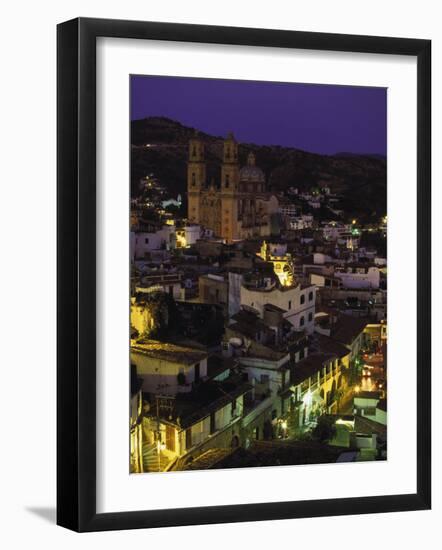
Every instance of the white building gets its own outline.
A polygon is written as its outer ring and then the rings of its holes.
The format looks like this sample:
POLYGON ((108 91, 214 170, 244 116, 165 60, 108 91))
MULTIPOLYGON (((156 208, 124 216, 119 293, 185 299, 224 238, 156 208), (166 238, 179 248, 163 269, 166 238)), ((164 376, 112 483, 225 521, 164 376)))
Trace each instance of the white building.
POLYGON ((132 261, 143 259, 149 256, 152 251, 161 250, 167 250, 175 248, 175 227, 173 226, 167 225, 155 232, 148 232, 140 231, 132 232, 130 237, 131 257, 132 261))
POLYGON ((166 395, 174 395, 191 391, 194 383, 207 376, 207 362, 208 354, 204 351, 176 344, 160 342, 153 340, 148 340, 131 345, 131 359, 131 363, 135 365, 138 377, 142 380, 142 390, 150 393, 166 395))
POLYGON ((176 241, 177 247, 183 248, 191 246, 195 244, 202 236, 202 229, 200 225, 196 224, 191 224, 176 230, 176 241))
POLYGON ((332 258, 330 256, 323 253, 315 252, 313 255, 313 263, 316 265, 323 265, 323 264, 332 262, 332 258))
POLYGON ((295 217, 297 213, 297 209, 295 205, 293 204, 285 203, 287 204, 281 204, 281 202, 278 208, 278 211, 280 214, 289 218, 293 218, 295 217))
POLYGON ((337 222, 330 222, 323 226, 323 236, 325 240, 333 241, 351 234, 351 226, 347 225, 337 222))
POLYGON ((310 228, 313 226, 313 219, 314 221, 313 215, 309 215, 305 214, 307 215, 302 215, 291 219, 290 222, 290 228, 294 230, 300 230, 310 228))
POLYGON ((176 272, 167 272, 159 271, 157 272, 153 272, 147 275, 143 276, 138 284, 135 288, 135 293, 140 293, 147 294, 160 291, 170 295, 176 300, 182 299, 182 287, 181 274, 176 272))
POLYGON ((378 266, 369 266, 362 264, 349 264, 335 270, 334 276, 341 279, 343 288, 354 289, 378 289, 380 282, 380 272, 378 266))
POLYGON ((310 273, 310 279, 311 283, 319 287, 333 287, 345 289, 365 290, 368 289, 379 289, 380 283, 380 270, 378 266, 366 264, 347 264, 331 265, 330 260, 332 259, 321 253, 314 253, 314 264, 322 271, 318 272, 310 273))
POLYGON ((375 265, 379 266, 380 267, 386 267, 387 265, 387 259, 385 258, 379 257, 375 257, 374 260, 375 265))
POLYGON ((387 423, 387 412, 386 399, 381 397, 381 392, 361 392, 354 396, 353 404, 354 413, 374 421, 385 426, 387 423))
POLYGON ((316 289, 314 285, 303 286, 298 284, 297 286, 279 288, 275 286, 270 286, 259 288, 254 288, 241 285, 241 304, 248 306, 258 311, 261 318, 264 316, 264 306, 268 304, 275 306, 283 310, 283 317, 291 323, 296 330, 305 330, 308 334, 313 333, 314 329, 314 321, 316 294, 316 289))

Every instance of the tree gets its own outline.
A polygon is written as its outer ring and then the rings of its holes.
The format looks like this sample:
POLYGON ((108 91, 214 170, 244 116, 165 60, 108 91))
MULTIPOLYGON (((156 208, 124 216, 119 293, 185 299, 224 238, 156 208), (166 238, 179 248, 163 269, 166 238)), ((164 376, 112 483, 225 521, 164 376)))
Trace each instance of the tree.
POLYGON ((351 361, 350 366, 349 381, 350 385, 354 385, 359 379, 360 376, 363 363, 360 354, 358 354, 358 356, 353 360, 355 361, 351 361))
POLYGON ((163 292, 159 291, 145 295, 145 306, 148 311, 148 316, 150 320, 142 336, 147 338, 160 339, 166 337, 169 333, 178 331, 181 328, 182 320, 175 302, 171 296, 163 292))
POLYGON ((344 392, 342 388, 338 388, 335 393, 334 396, 335 399, 337 403, 337 411, 339 414, 340 408, 340 403, 344 395, 344 392))
POLYGON ((285 418, 287 425, 287 433, 290 438, 299 438, 300 432, 301 432, 300 427, 299 411, 294 408, 287 413, 285 418))
POLYGON ((324 415, 319 417, 316 426, 312 432, 313 437, 322 443, 330 441, 336 434, 336 429, 335 422, 333 418, 329 416, 324 415))

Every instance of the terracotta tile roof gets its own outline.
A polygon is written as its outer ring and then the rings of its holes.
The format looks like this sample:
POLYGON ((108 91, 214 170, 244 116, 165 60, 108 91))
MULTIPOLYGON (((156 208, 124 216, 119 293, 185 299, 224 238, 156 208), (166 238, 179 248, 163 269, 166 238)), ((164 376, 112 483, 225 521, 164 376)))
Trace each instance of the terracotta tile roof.
POLYGON ((320 334, 316 334, 315 337, 317 349, 318 351, 323 352, 335 354, 339 358, 347 356, 350 352, 346 347, 337 341, 327 336, 320 334))
POLYGON ((345 345, 351 345, 356 338, 362 333, 368 322, 369 321, 365 318, 356 317, 348 315, 341 315, 332 327, 331 334, 331 338, 345 345))
POLYGON ((331 353, 326 353, 316 352, 311 354, 306 358, 293 365, 291 369, 291 382, 295 385, 303 382, 303 381, 316 374, 321 370, 326 362, 336 358, 336 355, 331 353))
POLYGON ((200 361, 208 357, 208 353, 202 350, 197 349, 171 343, 167 343, 154 340, 144 340, 146 341, 138 342, 131 346, 131 352, 141 354, 155 359, 173 362, 187 365, 191 365, 200 361))
POLYGON ((246 393, 252 389, 252 385, 237 376, 232 376, 222 382, 208 382, 203 384, 196 390, 188 394, 182 394, 177 396, 175 404, 175 416, 179 424, 182 428, 186 428, 198 422, 212 413, 220 409, 238 397, 246 393))

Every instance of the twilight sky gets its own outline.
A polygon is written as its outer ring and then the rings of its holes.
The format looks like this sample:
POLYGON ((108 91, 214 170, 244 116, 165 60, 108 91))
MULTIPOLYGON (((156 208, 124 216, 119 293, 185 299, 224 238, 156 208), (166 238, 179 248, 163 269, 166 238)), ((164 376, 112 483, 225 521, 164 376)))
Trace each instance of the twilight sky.
POLYGON ((386 154, 386 89, 378 88, 247 81, 148 76, 132 76, 131 81, 131 120, 152 116, 165 116, 213 135, 225 136, 231 130, 240 142, 251 142, 262 145, 276 145, 289 146, 313 152, 329 154, 341 152, 386 154))

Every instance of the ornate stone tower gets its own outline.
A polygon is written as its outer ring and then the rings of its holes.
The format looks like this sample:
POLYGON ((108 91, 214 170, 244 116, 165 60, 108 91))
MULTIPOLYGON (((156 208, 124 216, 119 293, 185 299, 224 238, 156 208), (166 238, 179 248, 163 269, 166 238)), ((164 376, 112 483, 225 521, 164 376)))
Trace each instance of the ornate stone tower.
POLYGON ((206 181, 206 168, 204 152, 204 145, 201 139, 196 136, 189 141, 189 153, 187 179, 188 199, 188 218, 191 223, 200 223, 200 195, 206 181))
POLYGON ((238 238, 238 195, 239 172, 238 155, 238 145, 232 133, 229 133, 223 145, 223 162, 221 170, 221 196, 222 200, 221 209, 221 236, 229 242, 238 238))
POLYGON ((223 191, 232 192, 236 191, 238 187, 239 172, 238 155, 238 145, 232 133, 229 133, 223 145, 223 162, 221 172, 221 187, 223 191))

